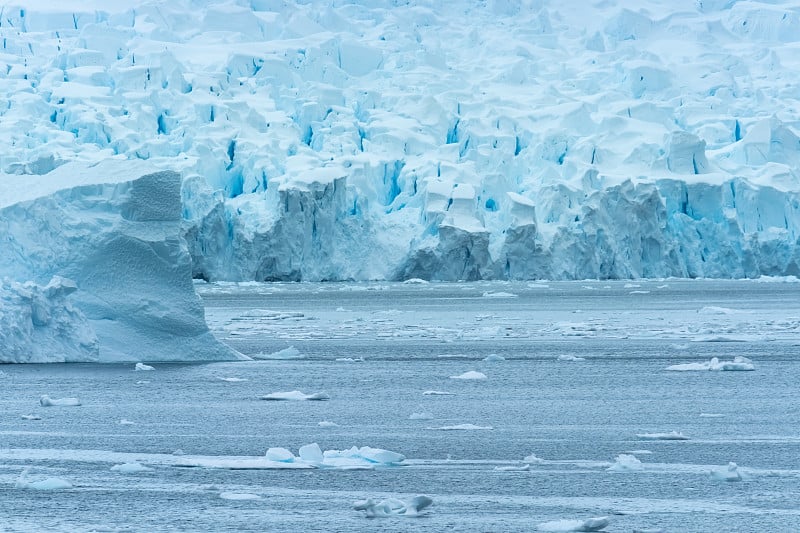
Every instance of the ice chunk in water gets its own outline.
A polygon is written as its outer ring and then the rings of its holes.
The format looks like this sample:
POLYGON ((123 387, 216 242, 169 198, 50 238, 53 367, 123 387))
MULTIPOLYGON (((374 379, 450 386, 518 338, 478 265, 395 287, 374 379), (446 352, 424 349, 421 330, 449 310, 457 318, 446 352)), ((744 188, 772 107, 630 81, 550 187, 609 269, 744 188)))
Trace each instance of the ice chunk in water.
POLYGON ((418 516, 425 509, 432 505, 433 501, 430 497, 424 495, 420 495, 405 501, 394 498, 390 498, 376 502, 370 498, 360 501, 355 502, 353 508, 358 511, 365 511, 368 517, 410 516, 418 516))
POLYGON ((536 526, 538 531, 551 532, 593 532, 600 531, 609 525, 610 521, 608 517, 597 517, 584 520, 559 520, 541 523, 536 526))
POLYGON ((469 371, 462 374, 454 376, 450 376, 451 379, 468 380, 483 380, 488 379, 486 375, 480 372, 474 371, 469 371))
POLYGON ((282 392, 276 392, 265 395, 261 397, 262 400, 275 401, 325 401, 330 399, 330 396, 323 392, 309 394, 305 394, 300 391, 294 390, 296 391, 282 392))
POLYGON ((116 465, 111 467, 111 471, 119 472, 124 473, 138 473, 153 470, 137 462, 132 462, 116 465))
POLYGON ((274 447, 268 449, 266 453, 266 458, 272 461, 281 462, 291 462, 295 460, 293 453, 285 448, 279 447, 274 447))
POLYGON ((322 464, 324 460, 323 453, 318 444, 316 443, 313 443, 303 446, 299 449, 299 455, 301 460, 308 463, 313 464, 322 464))
POLYGON ((135 371, 153 371, 155 367, 142 363, 136 363, 135 367, 134 368, 135 371))
POLYGON ((729 482, 740 481, 743 479, 741 474, 738 470, 738 464, 731 462, 725 467, 712 469, 710 473, 712 479, 718 481, 725 481, 729 482))
POLYGON ((55 406, 79 406, 82 404, 78 398, 67 398, 55 399, 51 398, 47 395, 42 395, 40 398, 40 405, 44 407, 55 406))
POLYGON ((621 454, 617 456, 615 463, 610 466, 607 470, 613 472, 625 472, 640 471, 644 470, 644 466, 639 459, 632 455, 628 454, 621 454))

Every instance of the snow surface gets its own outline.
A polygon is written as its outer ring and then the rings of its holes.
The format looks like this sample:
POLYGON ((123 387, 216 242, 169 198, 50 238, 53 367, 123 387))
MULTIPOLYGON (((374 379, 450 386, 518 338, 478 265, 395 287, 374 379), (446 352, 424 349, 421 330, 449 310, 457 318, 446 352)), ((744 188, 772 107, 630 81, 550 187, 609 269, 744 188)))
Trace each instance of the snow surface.
MULTIPOLYGON (((797 276, 800 272, 800 133, 797 107, 800 21, 795 0, 756 2, 643 1, 630 8, 615 2, 565 0, 473 2, 469 0, 364 3, 176 1, 46 2, 29 0, 4 5, 0 57, 3 105, 0 111, 0 199, 9 188, 22 196, 43 197, 32 184, 76 161, 86 165, 111 158, 142 161, 183 174, 183 228, 193 262, 179 261, 197 277, 220 280, 477 279, 797 276)), ((16 281, 47 282, 40 268, 16 281)), ((198 318, 195 303, 172 308, 198 318)), ((95 189, 97 199, 109 199, 111 191, 95 189)), ((124 308, 133 309, 147 300, 135 298, 124 308)), ((200 332, 200 323, 190 320, 189 331, 200 332)))
POLYGON ((208 331, 201 302, 191 283, 191 259, 181 234, 180 173, 160 170, 147 162, 104 158, 104 161, 66 163, 46 173, 0 175, 0 237, 4 245, 0 257, 0 362, 30 362, 235 359, 237 354, 217 341, 208 331))

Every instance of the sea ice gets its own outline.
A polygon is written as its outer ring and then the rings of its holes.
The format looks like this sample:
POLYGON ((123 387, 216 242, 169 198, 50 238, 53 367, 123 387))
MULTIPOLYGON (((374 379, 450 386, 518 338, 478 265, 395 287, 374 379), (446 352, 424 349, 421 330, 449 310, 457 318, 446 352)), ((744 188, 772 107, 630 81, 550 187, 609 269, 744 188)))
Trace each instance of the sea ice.
POLYGON ((459 375, 450 376, 451 379, 468 380, 483 380, 488 379, 486 375, 480 372, 474 371, 469 371, 459 375))
POLYGON ((152 371, 156 369, 152 366, 142 363, 136 363, 136 364, 134 368, 135 371, 152 371))
POLYGON ((47 395, 42 395, 40 398, 40 405, 45 407, 54 406, 81 406, 81 403, 79 399, 70 397, 66 398, 55 399, 51 398, 47 395))
POLYGON ((526 471, 530 470, 530 464, 526 464, 522 465, 517 465, 499 466, 495 467, 494 471, 526 471))
POLYGON ((511 293, 500 291, 496 292, 484 292, 483 295, 484 298, 517 298, 518 295, 511 293))
POLYGON ((580 357, 570 354, 562 354, 557 357, 558 362, 559 361, 573 361, 571 362, 585 361, 586 359, 582 357, 580 357))
POLYGON ((611 472, 625 472, 640 471, 644 470, 644 466, 639 459, 632 455, 628 454, 619 454, 614 462, 607 470, 611 472))
POLYGON ((452 431, 456 431, 483 430, 491 430, 494 428, 490 426, 480 426, 472 424, 460 424, 456 425, 437 427, 428 427, 427 429, 433 430, 452 431))
POLYGON ((111 467, 111 471, 113 471, 127 474, 134 473, 139 473, 153 470, 150 468, 145 466, 138 462, 129 462, 131 463, 126 463, 115 465, 111 467))
POLYGON ((601 531, 611 523, 609 517, 597 517, 584 520, 577 519, 575 520, 568 520, 570 519, 552 521, 541 523, 536 526, 538 531, 555 533, 578 532, 592 532, 601 531))
POLYGON ((680 441, 689 440, 689 437, 685 436, 683 433, 675 431, 665 433, 645 433, 636 435, 638 439, 643 440, 661 440, 680 441))
POLYGON ((312 443, 302 446, 299 450, 299 456, 301 460, 307 463, 317 465, 323 464, 324 456, 322 451, 317 443, 312 443))
POLYGON ((330 396, 324 392, 305 394, 300 391, 294 390, 296 391, 282 392, 276 392, 265 395, 261 397, 262 400, 277 401, 325 401, 330 399, 330 396))
POLYGON ((37 415, 21 415, 21 418, 25 420, 35 421, 36 420, 41 420, 41 417, 37 415))
POLYGON ((523 458, 523 462, 530 464, 540 464, 544 463, 544 460, 538 457, 534 454, 531 454, 523 458))
POLYGON ((231 383, 248 381, 249 380, 245 378, 231 377, 220 377, 219 379, 226 382, 231 382, 231 383))
POLYGON ((423 395, 442 396, 450 395, 454 395, 455 393, 445 391, 433 390, 427 390, 422 393, 423 395))
POLYGON ((295 457, 292 452, 285 448, 279 447, 274 447, 268 449, 265 455, 268 460, 279 462, 291 462, 295 460, 295 457))
POLYGON ((328 428, 339 427, 339 424, 336 423, 331 421, 324 420, 319 422, 318 421, 318 426, 322 428, 328 428))
POLYGON ((408 419, 413 420, 430 420, 434 418, 432 414, 427 412, 415 412, 410 414, 408 419))
POLYGON ((401 500, 393 498, 386 499, 376 502, 370 498, 360 501, 355 502, 353 505, 354 510, 361 511, 365 511, 368 517, 407 516, 405 517, 419 516, 422 511, 432 505, 434 501, 429 497, 424 495, 420 495, 408 500, 401 500))
POLYGON ((259 500, 262 499, 259 495, 248 493, 230 492, 226 491, 218 494, 221 499, 237 501, 259 500))
POLYGON ((46 491, 53 490, 69 489, 73 487, 72 483, 60 478, 52 477, 37 481, 28 481, 27 477, 30 468, 25 468, 19 477, 15 485, 16 488, 46 491))
POLYGON ((269 354, 259 353, 252 356, 254 359, 269 360, 287 360, 302 359, 306 357, 298 349, 293 346, 290 346, 286 348, 269 354))
POLYGON ((497 354, 490 354, 484 358, 483 361, 486 362, 497 362, 506 361, 505 357, 501 356, 497 354))
POLYGON ((665 369, 671 371, 755 371, 755 366, 751 360, 742 356, 737 356, 731 361, 720 361, 716 356, 706 362, 678 364, 669 366, 665 369))
POLYGON ((711 470, 710 475, 713 480, 720 481, 726 481, 730 482, 737 481, 741 481, 743 478, 738 469, 737 463, 731 462, 725 467, 717 468, 711 470))

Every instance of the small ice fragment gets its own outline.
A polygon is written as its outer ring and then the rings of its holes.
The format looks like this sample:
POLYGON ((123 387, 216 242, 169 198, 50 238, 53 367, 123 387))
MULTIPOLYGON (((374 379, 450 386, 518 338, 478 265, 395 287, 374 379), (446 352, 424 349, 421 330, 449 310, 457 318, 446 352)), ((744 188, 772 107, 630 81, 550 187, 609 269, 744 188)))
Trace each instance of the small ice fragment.
POLYGON ((68 489, 73 487, 71 483, 63 479, 53 477, 38 481, 30 482, 26 479, 30 468, 25 468, 21 473, 14 487, 21 489, 44 490, 53 490, 68 489))
POLYGON ((141 385, 148 384, 151 382, 148 380, 140 380, 135 382, 136 385, 141 385))
POLYGON ((54 406, 79 406, 82 404, 78 398, 67 398, 55 399, 51 398, 47 395, 42 395, 40 398, 40 405, 45 407, 54 406))
POLYGON ((570 354, 562 354, 557 357, 558 362, 559 361, 570 361, 574 362, 581 361, 585 361, 586 359, 582 357, 580 357, 570 354))
POLYGON ((443 391, 433 390, 427 390, 429 391, 425 391, 421 394, 426 395, 440 396, 449 395, 454 395, 455 393, 443 391))
POLYGON ((600 531, 609 525, 610 521, 609 517, 598 517, 585 520, 559 520, 541 523, 536 526, 538 531, 558 533, 577 532, 593 532, 600 531))
POLYGON ((418 278, 411 278, 404 281, 403 280, 403 284, 428 284, 429 282, 425 280, 418 278))
POLYGON ((172 455, 179 456, 181 456, 185 454, 183 450, 181 449, 177 449, 172 452, 172 455))
POLYGON ((355 358, 347 357, 343 357, 341 358, 336 358, 335 361, 340 362, 364 362, 364 358, 363 357, 355 358))
POLYGON ((267 450, 266 454, 266 458, 271 461, 280 462, 292 462, 296 459, 292 452, 285 448, 279 447, 272 447, 267 450))
POLYGON ((410 420, 430 420, 434 418, 432 414, 431 413, 423 412, 415 412, 408 416, 410 420))
POLYGON ((486 375, 480 372, 474 371, 469 371, 462 374, 455 376, 450 376, 450 379, 469 380, 483 380, 488 379, 486 375))
POLYGON ((710 361, 697 363, 687 363, 668 366, 665 370, 674 371, 755 371, 755 366, 751 360, 742 356, 737 356, 731 361, 720 361, 717 357, 713 357, 710 361))
POLYGON ((480 426, 472 424, 460 424, 458 425, 447 426, 437 427, 433 427, 425 428, 432 430, 450 431, 473 430, 491 430, 494 428, 490 426, 480 426))
POLYGON ((636 455, 649 455, 653 453, 652 451, 643 449, 639 449, 637 450, 631 450, 626 452, 626 453, 636 455))
POLYGON ((111 467, 111 471, 123 473, 138 473, 153 470, 137 462, 130 462, 116 465, 111 467))
POLYGON ((531 454, 525 457, 524 456, 523 462, 530 464, 541 464, 545 461, 534 454, 531 454))
POLYGON ((300 391, 294 390, 296 391, 282 392, 274 392, 261 397, 262 400, 275 401, 325 401, 330 399, 330 396, 323 392, 309 394, 305 394, 300 391))
POLYGON ((299 456, 302 461, 313 464, 322 464, 324 459, 323 453, 318 444, 316 443, 313 443, 302 446, 299 450, 299 456))
POLYGON ((21 418, 25 420, 30 420, 32 421, 37 420, 41 420, 41 417, 37 415, 21 415, 21 418))
POLYGON ((252 355, 253 359, 270 360, 286 360, 301 359, 305 357, 300 351, 293 346, 289 346, 289 347, 269 354, 261 353, 252 355))
POLYGON ((498 362, 505 361, 504 357, 497 354, 490 354, 483 359, 484 362, 498 362))
POLYGON ((251 500, 259 500, 262 498, 256 494, 248 493, 226 492, 228 491, 219 493, 219 497, 226 500, 242 501, 251 500))
POLYGON ((343 307, 337 307, 336 310, 338 312, 344 312, 347 310, 343 307))
POLYGON ((703 418, 719 418, 724 417, 724 415, 719 413, 700 413, 699 416, 703 418))
POLYGON ((483 295, 484 298, 517 298, 518 295, 511 293, 499 291, 500 292, 484 292, 483 295))
POLYGON ((418 516, 423 510, 432 505, 433 501, 430 497, 424 495, 420 495, 408 500, 404 501, 394 498, 390 498, 377 502, 370 498, 363 500, 354 502, 353 507, 355 511, 365 511, 368 517, 410 516, 418 516))
POLYGON ((522 464, 524 465, 519 465, 499 466, 495 467, 494 471, 528 471, 530 468, 530 464, 522 464))
POLYGON ((136 423, 132 421, 130 421, 126 419, 121 419, 119 422, 120 425, 135 425, 136 423))
POLYGON ((318 426, 324 428, 330 428, 337 427, 340 425, 336 423, 331 421, 323 420, 318 423, 318 426))
POLYGON ((730 462, 727 466, 711 470, 710 474, 712 479, 718 481, 729 481, 727 482, 742 481, 742 476, 738 471, 738 467, 736 463, 730 462))
POLYGON ((632 455, 628 454, 621 454, 616 457, 615 463, 610 466, 606 471, 617 472, 627 472, 644 470, 644 466, 639 459, 632 455))
POLYGON ((134 370, 137 371, 153 371, 154 369, 155 368, 151 366, 143 363, 136 363, 134 370))
POLYGON ((365 446, 358 449, 358 455, 371 462, 386 464, 394 464, 403 462, 405 460, 405 456, 399 453, 379 448, 373 448, 365 446))
POLYGON ((220 377, 219 379, 226 382, 243 382, 248 381, 246 378, 230 377, 220 377))
POLYGON ((666 433, 645 433, 635 435, 641 440, 669 440, 673 441, 680 440, 678 441, 691 440, 681 432, 673 431, 666 433))

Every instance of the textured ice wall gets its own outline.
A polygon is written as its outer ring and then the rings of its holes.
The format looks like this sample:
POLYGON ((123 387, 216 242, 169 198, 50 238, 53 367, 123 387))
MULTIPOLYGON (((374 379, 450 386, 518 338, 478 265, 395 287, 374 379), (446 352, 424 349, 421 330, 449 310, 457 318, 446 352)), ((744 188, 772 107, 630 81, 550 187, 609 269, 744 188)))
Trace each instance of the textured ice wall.
POLYGON ((437 279, 680 276, 734 277, 797 273, 800 175, 800 76, 800 4, 795 0, 760 2, 697 1, 614 3, 555 0, 308 2, 279 1, 50 3, 32 0, 4 6, 0 20, 0 71, 7 105, 0 105, 0 130, 11 142, 0 147, 0 169, 10 173, 40 173, 74 157, 89 160, 118 155, 131 159, 169 159, 168 167, 184 172, 184 226, 195 276, 212 279, 307 280, 423 277, 437 279))
POLYGON ((111 160, 100 163, 68 163, 42 175, 0 175, 0 278, 7 278, 0 296, 0 325, 0 360, 29 361, 207 360, 235 358, 236 354, 213 338, 205 324, 203 307, 191 281, 191 259, 181 234, 180 173, 161 171, 142 161, 111 160), (22 286, 12 280, 30 282, 22 286))

